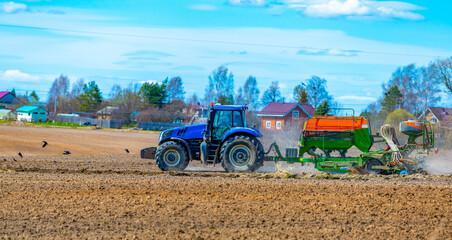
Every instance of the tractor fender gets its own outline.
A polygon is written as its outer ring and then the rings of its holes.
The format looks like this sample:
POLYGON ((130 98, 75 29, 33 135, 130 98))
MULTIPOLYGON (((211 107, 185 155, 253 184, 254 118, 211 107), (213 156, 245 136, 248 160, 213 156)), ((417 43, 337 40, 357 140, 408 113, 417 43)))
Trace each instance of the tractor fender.
POLYGON ((238 127, 236 128, 232 128, 228 130, 222 139, 221 143, 222 142, 223 142, 230 137, 234 135, 248 135, 253 136, 257 138, 259 138, 263 136, 258 130, 252 128, 248 128, 238 127))
POLYGON ((184 139, 175 137, 170 137, 172 138, 168 138, 160 142, 160 145, 164 143, 165 142, 170 141, 172 141, 170 140, 175 141, 182 144, 185 148, 186 149, 188 154, 189 160, 192 160, 192 157, 191 150, 188 144, 184 139))

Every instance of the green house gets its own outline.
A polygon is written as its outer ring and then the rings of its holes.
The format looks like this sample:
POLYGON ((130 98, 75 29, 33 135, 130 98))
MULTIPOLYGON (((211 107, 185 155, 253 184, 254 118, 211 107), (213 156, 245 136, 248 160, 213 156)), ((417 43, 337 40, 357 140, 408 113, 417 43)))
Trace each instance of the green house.
POLYGON ((47 111, 43 108, 36 106, 23 106, 17 109, 16 108, 17 115, 17 119, 22 121, 33 122, 45 122, 47 119, 47 111))

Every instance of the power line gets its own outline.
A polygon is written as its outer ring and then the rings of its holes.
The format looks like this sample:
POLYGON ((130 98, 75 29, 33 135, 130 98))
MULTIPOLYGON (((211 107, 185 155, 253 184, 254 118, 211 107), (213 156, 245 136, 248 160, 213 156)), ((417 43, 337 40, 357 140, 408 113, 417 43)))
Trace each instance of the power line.
MULTIPOLYGON (((323 51, 327 49, 319 48, 305 47, 282 45, 272 44, 250 43, 243 42, 223 41, 213 40, 199 39, 183 38, 162 36, 152 35, 147 35, 129 34, 123 33, 101 32, 92 31, 72 30, 57 28, 40 27, 0 24, 0 27, 13 28, 26 29, 39 30, 54 31, 72 33, 95 34, 99 35, 112 36, 121 36, 126 37, 145 38, 152 39, 171 40, 175 41, 198 42, 203 43, 222 44, 263 47, 280 48, 306 50, 312 50, 323 51)), ((357 54, 361 53, 383 55, 403 56, 420 57, 425 57, 434 58, 439 56, 416 54, 399 53, 383 52, 373 51, 353 50, 353 52, 357 54)), ((349 51, 351 50, 338 49, 336 50, 343 51, 349 51)))

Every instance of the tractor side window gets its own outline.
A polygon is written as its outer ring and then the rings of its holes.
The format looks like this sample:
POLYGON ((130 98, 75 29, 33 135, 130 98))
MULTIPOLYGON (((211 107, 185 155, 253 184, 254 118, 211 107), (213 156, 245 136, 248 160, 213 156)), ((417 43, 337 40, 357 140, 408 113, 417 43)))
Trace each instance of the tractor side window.
POLYGON ((232 123, 232 112, 230 111, 218 111, 216 115, 215 115, 213 127, 226 127, 226 126, 230 127, 232 123))
POLYGON ((231 128, 232 124, 232 111, 219 111, 215 113, 214 121, 212 126, 212 130, 213 138, 215 139, 219 139, 231 128))
POLYGON ((233 114, 233 126, 236 127, 244 127, 243 119, 241 114, 242 113, 238 111, 234 111, 233 114))

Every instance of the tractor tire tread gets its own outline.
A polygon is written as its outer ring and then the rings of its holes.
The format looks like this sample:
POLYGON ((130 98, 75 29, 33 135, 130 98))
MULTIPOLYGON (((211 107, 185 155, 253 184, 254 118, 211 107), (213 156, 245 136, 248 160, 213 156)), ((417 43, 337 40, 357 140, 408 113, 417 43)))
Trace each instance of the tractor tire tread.
POLYGON ((236 140, 244 140, 250 142, 255 147, 256 151, 256 159, 254 164, 250 167, 249 172, 254 172, 260 167, 263 165, 264 155, 264 150, 263 146, 260 141, 255 138, 253 138, 243 135, 239 135, 230 138, 223 144, 220 150, 220 157, 222 164, 223 168, 228 172, 235 172, 235 169, 229 167, 228 164, 225 164, 224 161, 225 152, 227 148, 227 146, 236 140))
POLYGON ((180 143, 173 141, 167 141, 159 146, 156 151, 155 158, 156 163, 159 168, 163 171, 182 171, 187 167, 189 162, 188 158, 188 154, 186 150, 180 143), (177 167, 170 169, 166 165, 160 158, 160 156, 162 152, 167 146, 172 146, 170 145, 174 145, 182 149, 185 156, 181 156, 183 162, 177 167))

